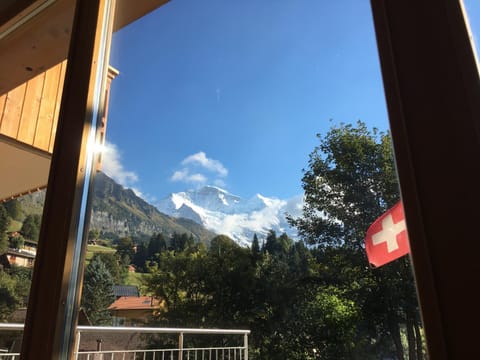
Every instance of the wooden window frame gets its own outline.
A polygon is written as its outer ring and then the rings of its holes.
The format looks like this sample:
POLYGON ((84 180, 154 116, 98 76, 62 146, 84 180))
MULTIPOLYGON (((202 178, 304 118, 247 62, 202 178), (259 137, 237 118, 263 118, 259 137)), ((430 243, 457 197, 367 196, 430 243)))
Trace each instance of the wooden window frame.
POLYGON ((478 358, 477 344, 479 315, 476 286, 480 272, 478 231, 475 225, 478 221, 480 197, 480 82, 473 44, 470 39, 461 0, 371 0, 397 168, 408 227, 413 264, 430 359, 463 359, 478 358))

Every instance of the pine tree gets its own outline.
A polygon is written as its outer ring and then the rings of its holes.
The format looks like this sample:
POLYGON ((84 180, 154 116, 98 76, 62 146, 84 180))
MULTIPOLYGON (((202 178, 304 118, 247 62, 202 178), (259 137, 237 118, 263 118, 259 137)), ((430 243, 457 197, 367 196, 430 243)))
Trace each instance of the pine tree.
POLYGON ((91 320, 94 325, 103 325, 108 324, 111 320, 111 316, 108 307, 112 304, 115 299, 113 292, 114 279, 103 262, 99 257, 94 257, 85 270, 82 298, 81 302, 90 320, 91 320))
POLYGON ((251 249, 252 255, 254 262, 257 262, 261 257, 261 252, 258 238, 256 232, 253 237, 251 249))
POLYGON ((150 240, 148 244, 147 253, 147 259, 152 260, 154 260, 155 256, 160 253, 166 250, 167 248, 167 243, 163 235, 164 234, 158 233, 160 234, 153 235, 150 240))

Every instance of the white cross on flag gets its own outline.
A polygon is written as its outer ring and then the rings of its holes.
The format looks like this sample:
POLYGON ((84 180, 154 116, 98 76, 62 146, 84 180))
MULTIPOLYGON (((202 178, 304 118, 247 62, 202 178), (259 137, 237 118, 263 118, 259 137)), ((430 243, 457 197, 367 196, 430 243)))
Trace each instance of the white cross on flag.
POLYGON ((376 267, 381 266, 402 256, 409 253, 410 250, 402 202, 400 201, 376 220, 367 230, 365 242, 366 251, 369 263, 376 267))

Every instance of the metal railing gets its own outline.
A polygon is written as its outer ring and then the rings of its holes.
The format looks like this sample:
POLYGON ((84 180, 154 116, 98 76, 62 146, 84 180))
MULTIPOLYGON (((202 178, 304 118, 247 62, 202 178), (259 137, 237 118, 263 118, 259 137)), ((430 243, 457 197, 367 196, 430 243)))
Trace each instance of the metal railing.
MULTIPOLYGON (((248 340, 249 330, 213 329, 178 328, 134 327, 111 327, 89 326, 78 326, 75 348, 75 359, 80 360, 197 360, 248 360, 248 340), (144 335, 155 336, 159 341, 163 335, 175 340, 176 346, 171 345, 166 347, 154 346, 155 342, 151 342, 149 348, 128 349, 124 348, 108 349, 101 349, 107 344, 103 344, 102 335, 108 335, 119 338, 121 334, 144 335), (82 339, 87 335, 95 335, 97 345, 95 349, 81 349, 82 339), (197 339, 204 343, 214 340, 224 342, 228 340, 229 344, 223 344, 219 346, 194 345, 197 339), (199 339, 205 335, 209 335, 209 339, 199 339), (186 335, 190 341, 185 340, 186 335)), ((0 332, 23 332, 23 324, 0 323, 0 332)), ((0 350, 0 360, 16 360, 20 358, 20 354, 9 349, 0 350)))

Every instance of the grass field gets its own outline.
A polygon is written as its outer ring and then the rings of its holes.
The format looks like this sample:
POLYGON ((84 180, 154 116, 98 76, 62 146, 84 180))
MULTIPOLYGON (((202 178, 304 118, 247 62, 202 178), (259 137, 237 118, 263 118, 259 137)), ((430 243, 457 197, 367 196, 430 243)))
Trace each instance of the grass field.
POLYGON ((16 231, 20 231, 20 230, 22 226, 22 222, 15 220, 12 219, 10 222, 9 226, 7 230, 8 231, 12 232, 16 231))
POLYGON ((137 286, 139 290, 141 295, 151 295, 146 290, 145 282, 151 274, 141 273, 130 273, 129 271, 126 281, 126 285, 132 285, 137 286))
POLYGON ((94 253, 105 252, 113 253, 116 251, 113 248, 104 246, 96 245, 87 245, 86 260, 88 261, 93 257, 94 253))

